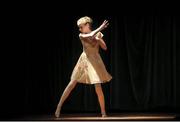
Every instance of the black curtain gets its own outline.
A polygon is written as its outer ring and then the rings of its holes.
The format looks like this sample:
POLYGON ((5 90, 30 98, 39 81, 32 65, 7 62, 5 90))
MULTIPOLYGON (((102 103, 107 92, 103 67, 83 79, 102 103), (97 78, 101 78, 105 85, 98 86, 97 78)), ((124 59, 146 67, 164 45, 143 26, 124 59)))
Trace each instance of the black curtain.
MULTIPOLYGON (((104 15, 100 16, 89 15, 94 21, 93 28, 97 28, 103 21, 105 19, 109 20, 110 25, 107 29, 103 31, 105 41, 108 47, 107 51, 99 50, 108 71, 113 77, 110 83, 102 84, 103 89, 105 96, 106 106, 107 112, 151 112, 159 111, 164 112, 177 112, 180 107, 180 91, 179 74, 180 66, 179 64, 180 60, 179 56, 180 52, 179 48, 180 30, 180 19, 176 16, 159 16, 155 15, 149 16, 129 16, 121 15, 117 16, 109 15, 108 16, 104 15)), ((78 37, 78 29, 76 23, 77 19, 85 15, 74 16, 67 15, 55 16, 52 14, 39 19, 40 15, 33 17, 25 18, 25 35, 23 49, 23 73, 24 78, 22 82, 16 82, 16 89, 12 85, 13 92, 11 92, 12 97, 14 97, 13 102, 9 101, 8 106, 12 110, 3 109, 6 114, 43 114, 53 114, 55 110, 63 91, 69 82, 72 71, 82 51, 82 45, 78 37)), ((65 102, 62 109, 62 113, 79 112, 81 113, 90 112, 100 113, 100 109, 94 86, 90 85, 78 84, 65 102)), ((7 99, 12 99, 8 97, 7 99)))
MULTIPOLYGON (((110 83, 103 84, 103 88, 106 102, 106 108, 108 112, 139 111, 176 111, 179 107, 179 81, 179 75, 177 75, 179 70, 179 41, 179 26, 180 22, 178 17, 174 16, 91 16, 94 21, 94 28, 98 27, 104 19, 109 19, 110 25, 107 29, 103 31, 105 40, 108 47, 107 51, 100 50, 100 52, 108 71, 112 74, 113 78, 110 83)), ((45 23, 49 28, 40 33, 43 39, 36 39, 26 40, 26 54, 27 60, 26 64, 27 68, 26 71, 27 75, 25 92, 24 105, 30 105, 28 110, 43 112, 44 110, 48 112, 54 112, 56 106, 63 91, 69 82, 72 71, 82 51, 82 46, 78 37, 78 29, 76 25, 76 21, 80 16, 63 16, 60 18, 53 18, 49 23, 45 23)), ((64 104, 61 112, 99 112, 100 110, 95 90, 93 85, 88 85, 78 84, 64 104)), ((39 34, 36 29, 35 33, 39 34)))

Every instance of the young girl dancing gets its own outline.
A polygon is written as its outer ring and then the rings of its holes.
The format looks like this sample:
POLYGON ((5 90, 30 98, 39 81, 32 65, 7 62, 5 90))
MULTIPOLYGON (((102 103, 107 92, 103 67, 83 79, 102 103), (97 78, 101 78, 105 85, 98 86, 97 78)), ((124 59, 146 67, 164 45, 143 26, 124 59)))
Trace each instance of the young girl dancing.
POLYGON ((63 93, 57 106, 57 108, 55 114, 56 117, 59 117, 60 115, 61 108, 64 102, 67 98, 78 82, 79 83, 90 84, 94 84, 96 93, 97 93, 98 99, 100 105, 102 117, 106 117, 105 104, 104 95, 102 90, 101 83, 105 83, 111 81, 112 77, 107 71, 101 58, 99 52, 99 48, 100 46, 103 50, 107 50, 107 47, 103 39, 103 34, 99 31, 101 31, 107 27, 109 23, 105 20, 98 28, 93 31, 91 30, 92 22, 92 18, 86 16, 81 18, 77 21, 77 26, 79 27, 79 31, 80 31, 79 37, 83 47, 83 51, 78 60, 75 66, 71 75, 71 79, 69 83, 65 89, 63 93))

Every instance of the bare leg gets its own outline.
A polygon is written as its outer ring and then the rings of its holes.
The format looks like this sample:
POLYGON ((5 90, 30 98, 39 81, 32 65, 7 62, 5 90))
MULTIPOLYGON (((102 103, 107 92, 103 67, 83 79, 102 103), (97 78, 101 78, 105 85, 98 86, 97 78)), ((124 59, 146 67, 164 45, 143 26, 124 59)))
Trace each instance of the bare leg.
POLYGON ((104 95, 102 89, 101 84, 95 84, 95 89, 98 97, 99 105, 100 103, 102 117, 106 117, 107 116, 106 113, 105 108, 105 104, 104 95))
POLYGON ((70 81, 66 88, 65 89, 63 93, 57 106, 57 108, 55 114, 56 117, 59 117, 60 115, 61 108, 64 102, 68 97, 72 90, 73 90, 77 83, 77 81, 70 81))

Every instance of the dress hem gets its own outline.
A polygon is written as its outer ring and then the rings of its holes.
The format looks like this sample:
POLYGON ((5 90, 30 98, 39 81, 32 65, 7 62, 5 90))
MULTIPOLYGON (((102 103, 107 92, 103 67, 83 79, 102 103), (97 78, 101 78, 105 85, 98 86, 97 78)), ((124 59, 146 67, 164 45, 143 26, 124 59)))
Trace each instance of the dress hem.
POLYGON ((112 78, 111 78, 108 80, 97 81, 95 82, 96 81, 90 82, 83 81, 79 81, 76 79, 72 79, 70 80, 75 80, 79 83, 86 84, 92 84, 105 83, 110 82, 112 78))

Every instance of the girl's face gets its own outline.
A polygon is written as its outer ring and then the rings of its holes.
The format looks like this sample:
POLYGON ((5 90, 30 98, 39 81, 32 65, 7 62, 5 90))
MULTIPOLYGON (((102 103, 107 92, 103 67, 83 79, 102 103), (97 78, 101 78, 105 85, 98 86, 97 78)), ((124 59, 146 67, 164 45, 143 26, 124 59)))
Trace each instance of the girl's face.
POLYGON ((90 28, 90 24, 88 23, 84 24, 80 24, 79 27, 79 31, 82 33, 89 33, 91 31, 90 28))

